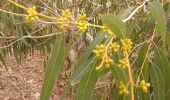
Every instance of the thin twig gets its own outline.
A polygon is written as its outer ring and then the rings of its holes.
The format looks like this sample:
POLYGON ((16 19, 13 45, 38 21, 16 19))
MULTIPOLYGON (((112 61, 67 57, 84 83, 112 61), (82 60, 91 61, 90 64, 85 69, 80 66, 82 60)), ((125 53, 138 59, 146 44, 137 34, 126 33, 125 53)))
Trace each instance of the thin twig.
POLYGON ((7 45, 2 47, 0 47, 0 49, 7 48, 11 46, 15 43, 19 41, 27 38, 36 39, 45 38, 53 36, 60 34, 62 33, 52 33, 54 34, 50 34, 42 36, 24 36, 18 39, 7 45))
POLYGON ((8 11, 1 9, 0 8, 0 12, 4 12, 10 14, 18 16, 24 16, 24 17, 28 15, 24 14, 20 14, 8 11))
POLYGON ((127 18, 122 21, 125 22, 126 22, 131 19, 136 12, 146 4, 146 2, 150 1, 149 0, 145 0, 142 4, 135 9, 127 18))

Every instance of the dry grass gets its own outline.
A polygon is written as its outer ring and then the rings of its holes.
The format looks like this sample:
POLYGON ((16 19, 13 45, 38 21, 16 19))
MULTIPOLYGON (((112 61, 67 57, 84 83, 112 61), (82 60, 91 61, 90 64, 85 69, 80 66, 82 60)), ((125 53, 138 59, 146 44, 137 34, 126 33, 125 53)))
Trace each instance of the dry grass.
MULTIPOLYGON (((7 58, 6 61, 9 71, 10 72, 5 71, 5 69, 4 68, 0 68, 0 100, 38 100, 39 98, 42 84, 44 72, 44 61, 43 57, 38 54, 33 55, 35 56, 30 56, 27 58, 25 63, 20 66, 18 66, 16 60, 13 58, 7 58)), ((61 78, 57 83, 53 92, 53 94, 51 97, 52 100, 57 100, 59 96, 60 95, 61 95, 64 90, 64 89, 66 82, 66 75, 63 74, 61 78)), ((73 98, 69 97, 68 96, 69 100, 73 98)), ((67 75, 69 72, 66 71, 67 75)))

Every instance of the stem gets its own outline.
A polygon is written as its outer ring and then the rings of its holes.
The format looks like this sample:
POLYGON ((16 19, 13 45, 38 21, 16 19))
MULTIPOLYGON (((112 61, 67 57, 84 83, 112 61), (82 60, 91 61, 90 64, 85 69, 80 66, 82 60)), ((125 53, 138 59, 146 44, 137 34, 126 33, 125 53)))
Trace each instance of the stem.
POLYGON ((22 8, 22 9, 26 10, 29 9, 25 7, 11 0, 8 1, 10 2, 18 7, 22 8))
POLYGON ((127 68, 128 68, 128 72, 130 81, 131 95, 131 100, 134 100, 134 88, 133 84, 134 86, 133 80, 131 67, 129 62, 128 53, 126 51, 126 54, 125 54, 128 65, 127 68))
POLYGON ((103 65, 104 61, 105 57, 106 59, 108 55, 107 54, 108 48, 112 42, 114 38, 112 37, 106 47, 106 49, 104 55, 102 59, 102 61, 98 67, 96 67, 96 70, 99 70, 103 65))

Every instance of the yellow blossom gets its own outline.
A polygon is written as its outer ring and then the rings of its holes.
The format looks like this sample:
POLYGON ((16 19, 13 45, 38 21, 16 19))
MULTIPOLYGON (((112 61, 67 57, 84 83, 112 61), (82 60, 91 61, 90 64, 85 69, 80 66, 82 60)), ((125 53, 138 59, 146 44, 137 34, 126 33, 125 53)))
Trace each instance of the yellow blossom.
POLYGON ((85 32, 87 29, 87 24, 88 24, 85 19, 86 17, 86 15, 84 13, 83 15, 79 14, 77 21, 78 22, 78 26, 77 27, 79 32, 85 32))
POLYGON ((119 87, 119 94, 122 95, 128 95, 129 93, 129 92, 124 84, 121 84, 119 87))
POLYGON ((143 91, 143 92, 147 93, 148 91, 149 86, 150 88, 150 83, 146 83, 145 80, 142 80, 140 83, 140 87, 143 91))
POLYGON ((132 44, 131 39, 125 38, 123 39, 121 39, 121 47, 123 51, 124 54, 127 53, 129 54, 131 51, 133 42, 132 44))
POLYGON ((126 59, 127 58, 122 58, 124 59, 120 59, 119 62, 118 67, 125 69, 128 65, 128 63, 126 59))
POLYGON ((95 49, 94 51, 93 49, 94 54, 101 59, 103 58, 105 53, 106 47, 105 45, 101 44, 102 45, 97 45, 95 49))
POLYGON ((109 58, 110 59, 106 59, 105 58, 104 63, 103 65, 107 68, 110 68, 111 64, 113 64, 113 60, 109 58))
POLYGON ((37 15, 36 8, 34 5, 32 8, 28 8, 27 13, 29 14, 26 16, 26 20, 30 22, 40 19, 39 18, 37 15))
POLYGON ((61 15, 64 19, 66 19, 70 18, 72 14, 71 13, 69 9, 65 9, 67 10, 62 10, 61 15))
POLYGON ((120 47, 120 45, 115 42, 116 43, 112 43, 110 47, 111 52, 118 52, 120 47))

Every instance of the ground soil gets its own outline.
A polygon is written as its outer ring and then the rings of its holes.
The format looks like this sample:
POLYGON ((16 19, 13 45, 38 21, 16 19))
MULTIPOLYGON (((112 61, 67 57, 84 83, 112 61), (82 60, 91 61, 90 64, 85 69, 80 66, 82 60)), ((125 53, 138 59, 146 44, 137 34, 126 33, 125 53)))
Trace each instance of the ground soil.
MULTIPOLYGON (((38 54, 35 54, 32 56, 27 57, 26 61, 22 65, 18 65, 16 61, 13 57, 7 57, 6 62, 9 71, 6 71, 5 68, 0 68, 0 100, 38 100, 40 95, 41 88, 44 74, 44 61, 43 57, 38 54)), ((59 95, 64 91, 64 88, 66 83, 64 77, 61 77, 61 78, 57 83, 53 92, 52 97, 51 95, 51 100, 58 100, 59 95)), ((71 95, 67 100, 71 100, 72 99, 71 95)))

